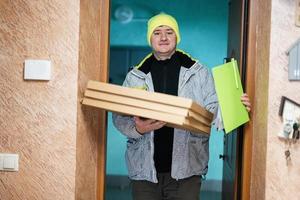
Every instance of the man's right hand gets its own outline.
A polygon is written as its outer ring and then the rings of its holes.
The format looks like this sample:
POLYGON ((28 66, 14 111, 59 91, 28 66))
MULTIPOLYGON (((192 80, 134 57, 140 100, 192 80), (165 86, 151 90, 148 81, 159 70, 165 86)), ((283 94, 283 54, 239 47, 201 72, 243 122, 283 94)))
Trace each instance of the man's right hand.
POLYGON ((155 130, 159 129, 166 125, 166 122, 159 121, 151 119, 141 119, 140 117, 136 117, 135 115, 134 119, 136 127, 136 129, 142 136, 145 133, 155 130))

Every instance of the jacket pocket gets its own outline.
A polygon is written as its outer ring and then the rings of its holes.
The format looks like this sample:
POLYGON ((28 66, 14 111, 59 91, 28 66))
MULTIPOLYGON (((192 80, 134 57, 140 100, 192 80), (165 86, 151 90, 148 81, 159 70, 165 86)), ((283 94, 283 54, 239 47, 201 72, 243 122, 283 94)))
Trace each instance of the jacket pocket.
POLYGON ((144 147, 142 138, 137 138, 139 139, 129 139, 127 142, 126 159, 127 168, 128 168, 129 177, 135 177, 141 174, 143 167, 144 160, 145 158, 144 147))
POLYGON ((189 157, 189 165, 190 169, 193 174, 201 174, 206 173, 207 168, 208 164, 209 154, 209 136, 200 134, 190 134, 189 137, 188 145, 189 157))

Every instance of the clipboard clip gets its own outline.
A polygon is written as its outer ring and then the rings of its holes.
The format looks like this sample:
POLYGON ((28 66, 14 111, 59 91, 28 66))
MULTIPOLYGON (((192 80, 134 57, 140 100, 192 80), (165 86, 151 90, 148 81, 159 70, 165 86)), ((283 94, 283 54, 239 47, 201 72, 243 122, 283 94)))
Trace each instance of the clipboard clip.
POLYGON ((232 62, 233 70, 234 70, 234 74, 236 89, 240 88, 239 87, 238 82, 238 76, 237 72, 238 74, 237 68, 238 70, 237 65, 237 63, 235 59, 232 57, 227 57, 225 58, 224 59, 224 64, 227 63, 232 62))
POLYGON ((231 60, 234 72, 235 81, 236 87, 236 89, 239 89, 238 80, 238 73, 237 75, 238 71, 237 62, 233 57, 231 60))

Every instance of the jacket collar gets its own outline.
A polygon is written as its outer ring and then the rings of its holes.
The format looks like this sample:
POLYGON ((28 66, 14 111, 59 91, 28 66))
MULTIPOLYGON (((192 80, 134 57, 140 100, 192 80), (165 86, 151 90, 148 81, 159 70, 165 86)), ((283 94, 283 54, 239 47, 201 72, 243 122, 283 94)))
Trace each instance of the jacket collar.
MULTIPOLYGON (((171 57, 176 56, 176 59, 178 59, 181 66, 182 67, 187 68, 191 68, 197 61, 197 60, 193 58, 188 54, 181 50, 177 49, 173 55, 171 57)), ((146 74, 148 74, 150 72, 152 63, 156 60, 156 59, 153 54, 154 53, 150 53, 136 66, 134 67, 136 68, 141 71, 142 71, 146 74)))
MULTIPOLYGON (((179 89, 182 88, 192 75, 193 75, 203 67, 197 60, 193 58, 188 54, 180 50, 176 50, 176 52, 175 52, 178 57, 180 61, 181 67, 179 77, 179 84, 178 82, 179 89)), ((150 53, 136 66, 131 70, 131 73, 137 77, 142 79, 145 80, 147 85, 151 87, 152 79, 150 69, 152 63, 155 58, 153 54, 154 53, 150 53)))
MULTIPOLYGON (((192 76, 197 72, 204 66, 197 61, 189 68, 181 67, 179 77, 179 88, 183 87, 183 86, 189 79, 192 76)), ((150 83, 152 80, 151 73, 147 73, 147 74, 140 70, 136 68, 133 68, 131 71, 131 73, 137 77, 142 79, 144 80, 148 80, 149 82, 150 83)))

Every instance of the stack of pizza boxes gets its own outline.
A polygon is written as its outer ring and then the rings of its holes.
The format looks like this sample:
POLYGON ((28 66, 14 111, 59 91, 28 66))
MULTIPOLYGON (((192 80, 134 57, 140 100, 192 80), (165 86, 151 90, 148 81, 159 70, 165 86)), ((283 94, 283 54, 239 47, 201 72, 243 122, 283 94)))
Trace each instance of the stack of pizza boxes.
POLYGON ((119 86, 112 84, 94 81, 89 81, 82 102, 82 104, 130 116, 138 116, 144 118, 153 119, 166 122, 168 126, 187 130, 198 133, 210 133, 212 119, 214 115, 190 99, 154 92, 149 92, 144 90, 119 86))

